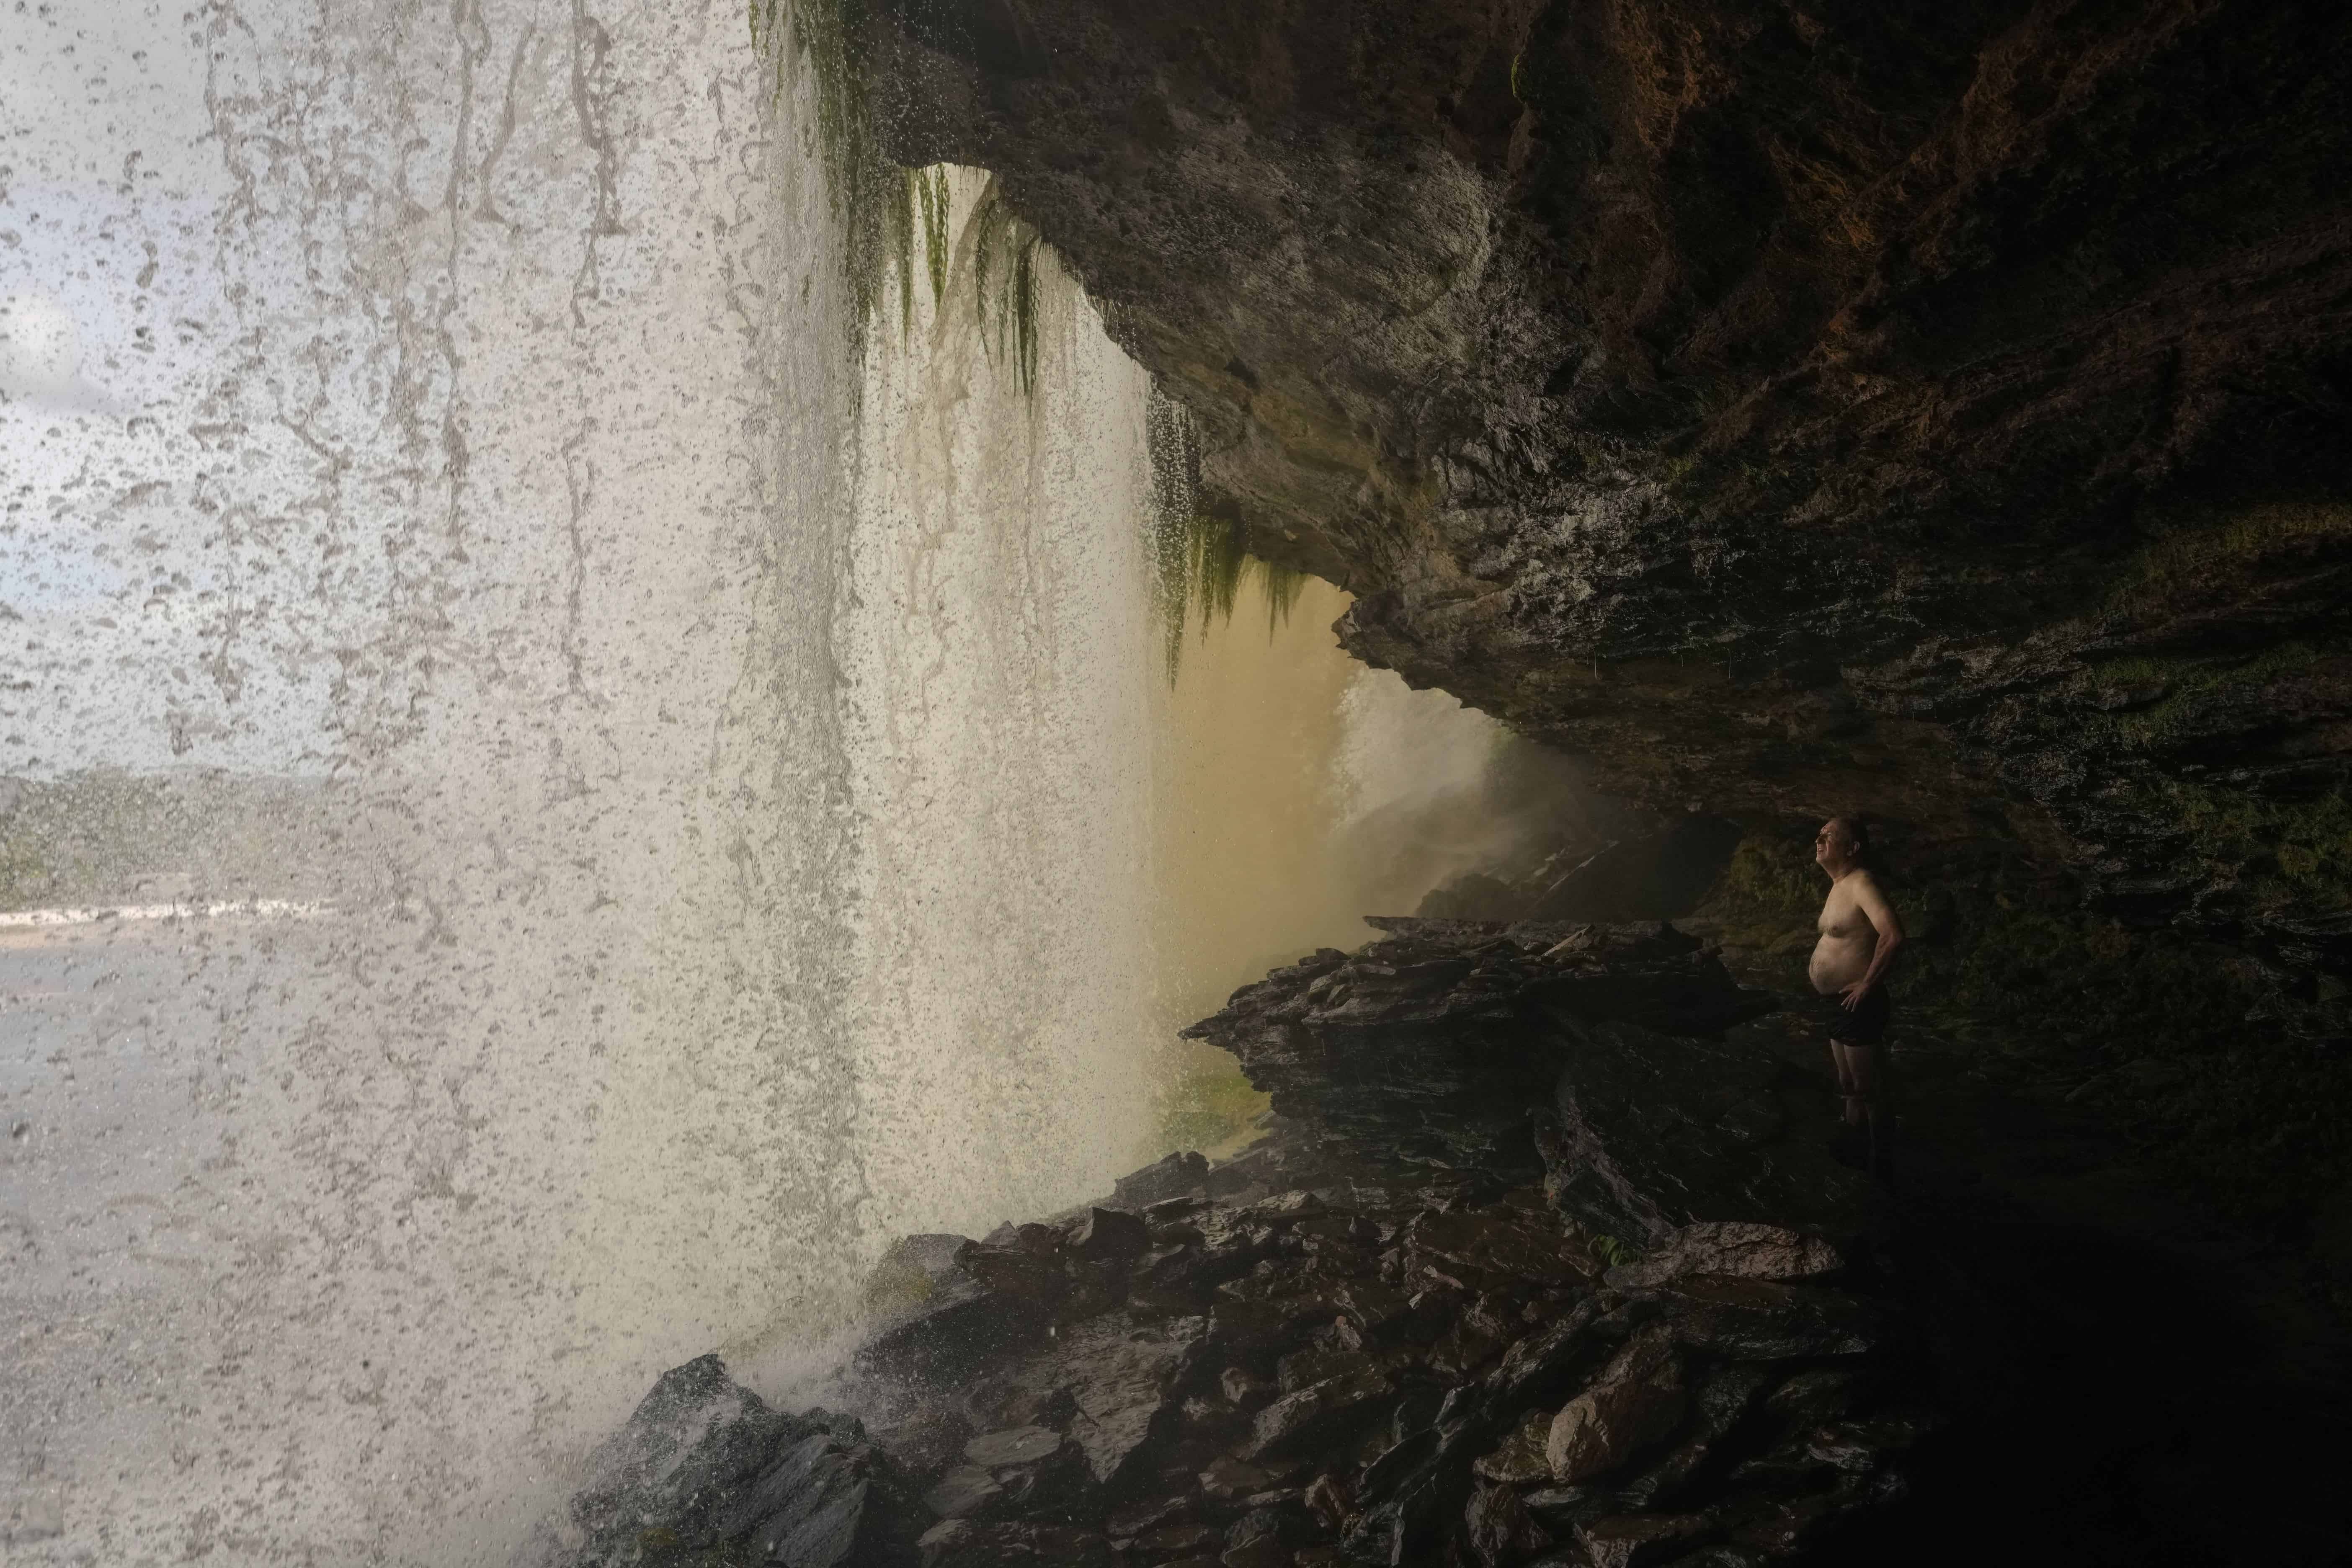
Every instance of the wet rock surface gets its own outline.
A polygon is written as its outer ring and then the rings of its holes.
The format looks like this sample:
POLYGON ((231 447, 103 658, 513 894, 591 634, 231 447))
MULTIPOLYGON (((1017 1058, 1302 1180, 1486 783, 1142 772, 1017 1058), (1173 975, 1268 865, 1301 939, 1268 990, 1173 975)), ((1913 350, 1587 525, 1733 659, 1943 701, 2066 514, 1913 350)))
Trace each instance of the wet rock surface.
MULTIPOLYGON (((1663 1284, 1632 1267, 1621 1289, 1587 1234, 1548 1201, 1542 1190, 1385 1158, 1361 1140, 1290 1121, 1207 1181, 1152 1216, 1153 1246, 1132 1261, 1122 1300, 1072 1317, 1073 1288, 1041 1340, 956 1384, 868 1352, 889 1411, 875 1428, 882 1445, 949 1421, 975 1433, 945 1466, 906 1447, 907 1475, 928 1504, 919 1553, 928 1568, 1018 1561, 1293 1565, 1427 1563, 1634 1562, 1718 1545, 1769 1561, 1845 1516, 1898 1494, 1900 1457, 1922 1422, 1888 1391, 1882 1308, 1837 1285, 1682 1275, 1674 1260, 1780 1258, 1791 1270, 1846 1277, 1822 1247, 1774 1249, 1754 1235, 1661 1251, 1663 1284)), ((1058 1266, 1074 1274, 1087 1216, 1070 1223, 1058 1266)))
POLYGON ((1760 1563, 1786 1557, 1904 1491, 1903 1455, 1930 1422, 1902 1371, 1902 1311, 1873 1279, 1866 1241, 1705 1208, 1700 1190, 1651 1193, 1643 1212, 1676 1217, 1655 1237, 1599 1232, 1583 1205, 1559 1205, 1528 1124, 1545 1101, 1508 1087, 1558 1074, 1574 1050, 1636 1051, 1685 1037, 1608 1030, 1637 1015, 1662 1027, 1723 1029, 1753 1004, 1673 932, 1402 923, 1396 935, 1333 962, 1320 956, 1238 994, 1220 1024, 1286 1107, 1265 1139, 1229 1162, 1167 1161, 1120 1184, 1133 1196, 972 1239, 911 1237, 887 1258, 874 1294, 901 1305, 877 1320, 856 1361, 867 1424, 771 1412, 703 1361, 672 1373, 614 1446, 629 1456, 572 1510, 588 1542, 564 1562, 850 1562, 956 1568, 1016 1563, 1308 1568, 1335 1564, 1760 1563), (1534 1056, 1492 1031, 1533 1023, 1560 1037, 1534 1056), (802 1541, 850 1543, 840 1559, 791 1556, 802 1541))
POLYGON ((2333 107, 2352 94, 2352 13, 2324 4, 2089 7, 2053 0, 1796 9, 1745 0, 1352 0, 1319 5, 1108 7, 1078 0, 895 0, 869 10, 892 153, 983 166, 1104 303, 1113 332, 1196 420, 1202 500, 1264 556, 1319 573, 1355 594, 1341 635, 1357 656, 1449 692, 1580 759, 1600 789, 1654 806, 1775 817, 1869 810, 1937 852, 1960 845, 2071 870, 2105 910, 2238 943, 2283 973, 2273 1007, 2307 1034, 2352 1035, 2352 993, 2311 983, 2352 973, 2344 793, 2352 781, 2352 130, 2333 107))
POLYGON ((1401 1156, 1506 1181, 1542 1180, 1554 1204, 1591 1231, 1643 1246, 1664 1243, 1693 1222, 1747 1222, 1836 1237, 1863 1234, 1882 1217, 1872 1184, 1831 1159, 1817 1089, 1778 1057, 1725 1035, 1777 1005, 1768 994, 1739 986, 1697 941, 1662 925, 1610 926, 1376 919, 1391 935, 1349 955, 1328 949, 1236 993, 1226 1008, 1187 1032, 1232 1051, 1279 1111, 1360 1137, 1401 1156))
POLYGON ((708 1355, 666 1373, 623 1427, 591 1457, 592 1484, 574 1497, 563 1522, 534 1541, 520 1561, 576 1568, 617 1568, 620 1564, 790 1563, 804 1568, 892 1568, 913 1563, 919 1510, 900 1467, 870 1440, 858 1418, 814 1410, 798 1415, 772 1409, 730 1379, 716 1355, 708 1355))

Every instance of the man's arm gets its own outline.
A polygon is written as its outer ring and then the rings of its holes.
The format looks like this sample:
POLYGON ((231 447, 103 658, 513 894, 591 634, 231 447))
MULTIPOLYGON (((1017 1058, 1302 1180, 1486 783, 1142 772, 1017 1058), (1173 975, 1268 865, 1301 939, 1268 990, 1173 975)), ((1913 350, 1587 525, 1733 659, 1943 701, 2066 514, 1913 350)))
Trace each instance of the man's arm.
POLYGON ((1877 938, 1869 967, 1861 980, 1844 989, 1844 1005, 1851 1009, 1880 981, 1906 940, 1898 917, 1874 879, 1866 871, 1853 879, 1856 905, 1876 931, 1877 938))

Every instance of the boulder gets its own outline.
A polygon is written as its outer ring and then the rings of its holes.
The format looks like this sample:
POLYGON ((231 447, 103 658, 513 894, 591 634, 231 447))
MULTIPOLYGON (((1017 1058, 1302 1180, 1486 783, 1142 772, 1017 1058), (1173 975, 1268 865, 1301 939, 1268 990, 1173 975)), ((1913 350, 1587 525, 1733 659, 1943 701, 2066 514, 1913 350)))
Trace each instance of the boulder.
POLYGON ((1188 1152, 1174 1152, 1114 1183, 1114 1202, 1120 1209, 1139 1210, 1198 1191, 1207 1183, 1209 1163, 1202 1153, 1188 1152))
POLYGON ((1146 1563, 1164 1563, 1192 1557, 1213 1556, 1223 1548, 1223 1535, 1213 1527, 1197 1523, 1166 1525, 1133 1537, 1130 1549, 1134 1556, 1146 1563))
POLYGON ((885 1519, 882 1510, 869 1506, 875 1484, 869 1475, 873 1451, 846 1447, 827 1433, 808 1437, 790 1450, 716 1524, 714 1533, 719 1542, 742 1542, 755 1560, 821 1568, 863 1568, 887 1553, 892 1542, 884 1538, 898 1532, 905 1519, 885 1519))
MULTIPOLYGON (((881 1375, 936 1382, 950 1382, 988 1359, 1042 1334, 1045 1326, 1034 1295, 999 1288, 975 1276, 969 1267, 976 1258, 1016 1256, 1008 1249, 992 1249, 961 1241, 950 1263, 925 1275, 925 1289, 898 1295, 875 1321, 856 1356, 862 1370, 881 1375)), ((1038 1280, 1039 1289, 1053 1289, 1053 1282, 1038 1280)), ((999 1283, 1010 1273, 1000 1271, 999 1283)))
POLYGON ((1682 1419, 1688 1401, 1671 1336, 1655 1329, 1635 1337, 1611 1362, 1592 1385, 1569 1402, 1552 1420, 1547 1441, 1547 1458, 1553 1479, 1564 1485, 1577 1484, 1614 1470, 1672 1434, 1682 1419))
POLYGON ((1591 1294, 1573 1301, 1562 1315, 1514 1345, 1483 1381, 1496 1401, 1514 1409, 1531 1404, 1549 1404, 1563 1396, 1580 1374, 1598 1362, 1607 1343, 1596 1327, 1610 1304, 1591 1294))
POLYGON ((1227 1552, 1260 1540, 1271 1540, 1288 1547, 1306 1543, 1316 1531, 1315 1523, 1300 1503, 1293 1502, 1285 1505, 1257 1504, 1249 1509, 1227 1529, 1223 1540, 1227 1552))
POLYGON ((1781 1280, 1814 1279, 1835 1274, 1845 1265, 1838 1247, 1821 1236, 1811 1236, 1780 1226, 1738 1221, 1700 1221, 1680 1227, 1638 1262, 1610 1268, 1604 1277, 1611 1287, 1623 1289, 1657 1285, 1692 1274, 1781 1280))
POLYGON ((605 1568, 641 1561, 647 1539, 667 1542, 679 1552, 734 1552, 814 1568, 911 1563, 919 1510, 888 1456, 869 1443, 856 1418, 778 1413, 729 1378, 717 1356, 706 1356, 666 1373, 626 1423, 591 1458, 592 1484, 574 1497, 570 1511, 575 1542, 541 1555, 553 1568, 605 1568))
POLYGON ((1236 1409, 1245 1413, 1254 1412, 1273 1400, 1283 1391, 1279 1384, 1259 1377, 1243 1367, 1229 1367, 1220 1376, 1220 1389, 1227 1402, 1236 1409))
POLYGON ((1368 1365, 1360 1370, 1328 1379, 1274 1401, 1256 1415, 1244 1457, 1255 1460, 1297 1452, 1310 1445, 1329 1439, 1345 1427, 1373 1416, 1370 1407, 1385 1401, 1395 1393, 1393 1382, 1378 1368, 1368 1365))
POLYGON ((1197 1477, 1202 1493, 1214 1500, 1229 1502, 1260 1492, 1272 1485, 1282 1472, 1252 1465, 1230 1456, 1223 1456, 1212 1461, 1197 1477))
POLYGON ((1469 1545, 1479 1560, 1490 1568, 1540 1552, 1550 1544, 1550 1537, 1534 1519, 1517 1492, 1507 1486, 1482 1486, 1473 1494, 1465 1509, 1465 1522, 1469 1545))
POLYGON ((1539 1408, 1528 1411, 1500 1445, 1474 1461, 1473 1471, 1484 1479, 1507 1487, 1522 1487, 1550 1479, 1553 1476, 1547 1446, 1551 1422, 1550 1413, 1539 1408))
MULTIPOLYGON (((1665 1248, 1685 1227, 1702 1222, 1741 1222, 1840 1240, 1865 1236, 1885 1224, 1884 1196, 1874 1184, 1831 1157, 1818 1086, 1760 1046, 1672 1036, 1622 1019, 1593 1023, 1559 1013, 1557 1026, 1579 1037, 1579 1048, 1560 1051, 1549 1116, 1539 1119, 1536 1138, 1552 1200, 1587 1230, 1644 1247, 1665 1248)), ((1694 1251, 1717 1244, 1694 1240, 1694 1251)))
POLYGON ((861 1290, 861 1304, 875 1332, 910 1316, 957 1275, 956 1256, 971 1238, 950 1234, 932 1233, 906 1237, 891 1245, 868 1276, 861 1290))
POLYGON ((1151 1243, 1148 1223, 1138 1215, 1097 1206, 1092 1207, 1069 1233, 1069 1247, 1073 1254, 1090 1262, 1136 1258, 1150 1248, 1151 1243))
POLYGON ((1692 1400, 1691 1416, 1670 1451, 1630 1479, 1615 1485, 1618 1500, 1628 1508, 1649 1510, 1680 1502, 1698 1473, 1752 1408, 1775 1374, 1768 1368, 1751 1364, 1734 1364, 1716 1371, 1692 1400))
POLYGON ((1076 1414, 1070 1431, 1097 1484, 1111 1486, 1143 1447, 1171 1405, 1174 1389, 1200 1353, 1206 1336, 1207 1321, 1197 1317, 1145 1322, 1114 1317, 1071 1327, 1060 1335, 1056 1360, 1068 1378, 1076 1414))
POLYGON ((995 1428, 963 1450, 972 1466, 997 1467, 1037 1460, 1069 1438, 1096 1486, 1109 1486, 1145 1447, 1161 1418, 1172 1416, 1180 1381, 1201 1352, 1210 1324, 1199 1317, 1150 1318, 1109 1311, 1064 1327, 968 1391, 975 1424, 995 1428), (999 1458, 1010 1448, 1038 1449, 1027 1458, 999 1458))
POLYGON ((1123 1504, 1111 1510, 1105 1523, 1108 1533, 1114 1539, 1134 1539, 1163 1528, 1171 1528, 1192 1521, 1198 1510, 1195 1500, 1182 1491, 1171 1493, 1160 1491, 1123 1504))
POLYGON ((1370 1373, 1376 1367, 1372 1357, 1360 1351, 1313 1346, 1282 1357, 1276 1365, 1281 1394, 1293 1394, 1332 1378, 1370 1373))
POLYGON ((1032 1426, 984 1434, 971 1439, 965 1447, 965 1457, 971 1464, 986 1471, 1031 1463, 1051 1457, 1066 1441, 1060 1433, 1045 1426, 1032 1426))
POLYGON ((951 1468, 921 1498, 924 1504, 938 1518, 950 1519, 982 1513, 1003 1495, 990 1471, 971 1464, 951 1468))
POLYGON ((1276 1110, 1409 1160, 1428 1160, 1449 1171, 1517 1185, 1539 1175, 1527 1110, 1545 1101, 1562 1056, 1586 1048, 1584 1026, 1618 1019, 1668 1032, 1711 1035, 1771 1008, 1768 996, 1742 989, 1696 941, 1658 925, 1603 927, 1547 922, 1500 923, 1377 917, 1370 922, 1391 934, 1350 954, 1322 953, 1235 992, 1223 1010, 1184 1032, 1233 1051, 1254 1085, 1272 1095, 1276 1110))
POLYGON ((1879 1345, 1885 1333, 1884 1312, 1867 1300, 1829 1289, 1767 1280, 1694 1277, 1636 1294, 1636 1298, 1664 1310, 1678 1343, 1728 1360, 1763 1362, 1858 1356, 1879 1345))

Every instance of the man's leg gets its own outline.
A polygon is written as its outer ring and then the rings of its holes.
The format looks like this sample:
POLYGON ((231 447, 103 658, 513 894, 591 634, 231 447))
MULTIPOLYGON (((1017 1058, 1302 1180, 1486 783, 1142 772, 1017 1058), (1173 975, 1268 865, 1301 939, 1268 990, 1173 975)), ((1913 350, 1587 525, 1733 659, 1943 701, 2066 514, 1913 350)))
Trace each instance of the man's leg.
POLYGON ((1848 1122, 1858 1121, 1867 1129, 1871 1169, 1883 1175, 1886 1171, 1891 1119, 1885 1114, 1883 1063, 1880 1058, 1884 1041, 1869 1044, 1847 1042, 1843 1047, 1853 1087, 1846 1101, 1848 1122))
POLYGON ((1829 1046, 1843 1106, 1843 1121, 1850 1127, 1862 1128, 1866 1121, 1866 1102, 1862 1076, 1864 1065, 1857 1061, 1857 1055, 1867 1058, 1867 1047, 1857 1047, 1844 1041, 1832 1037, 1829 1046))

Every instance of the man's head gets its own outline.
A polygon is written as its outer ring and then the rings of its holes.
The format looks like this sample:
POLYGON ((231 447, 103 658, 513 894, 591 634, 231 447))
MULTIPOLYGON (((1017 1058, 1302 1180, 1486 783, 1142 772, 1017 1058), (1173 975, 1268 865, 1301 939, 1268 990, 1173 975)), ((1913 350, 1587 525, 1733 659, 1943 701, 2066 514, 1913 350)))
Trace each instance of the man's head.
POLYGON ((1866 828, 1859 817, 1841 815, 1825 822, 1817 834, 1814 844, 1814 860, 1834 876, 1847 868, 1860 864, 1867 858, 1869 847, 1866 828))

